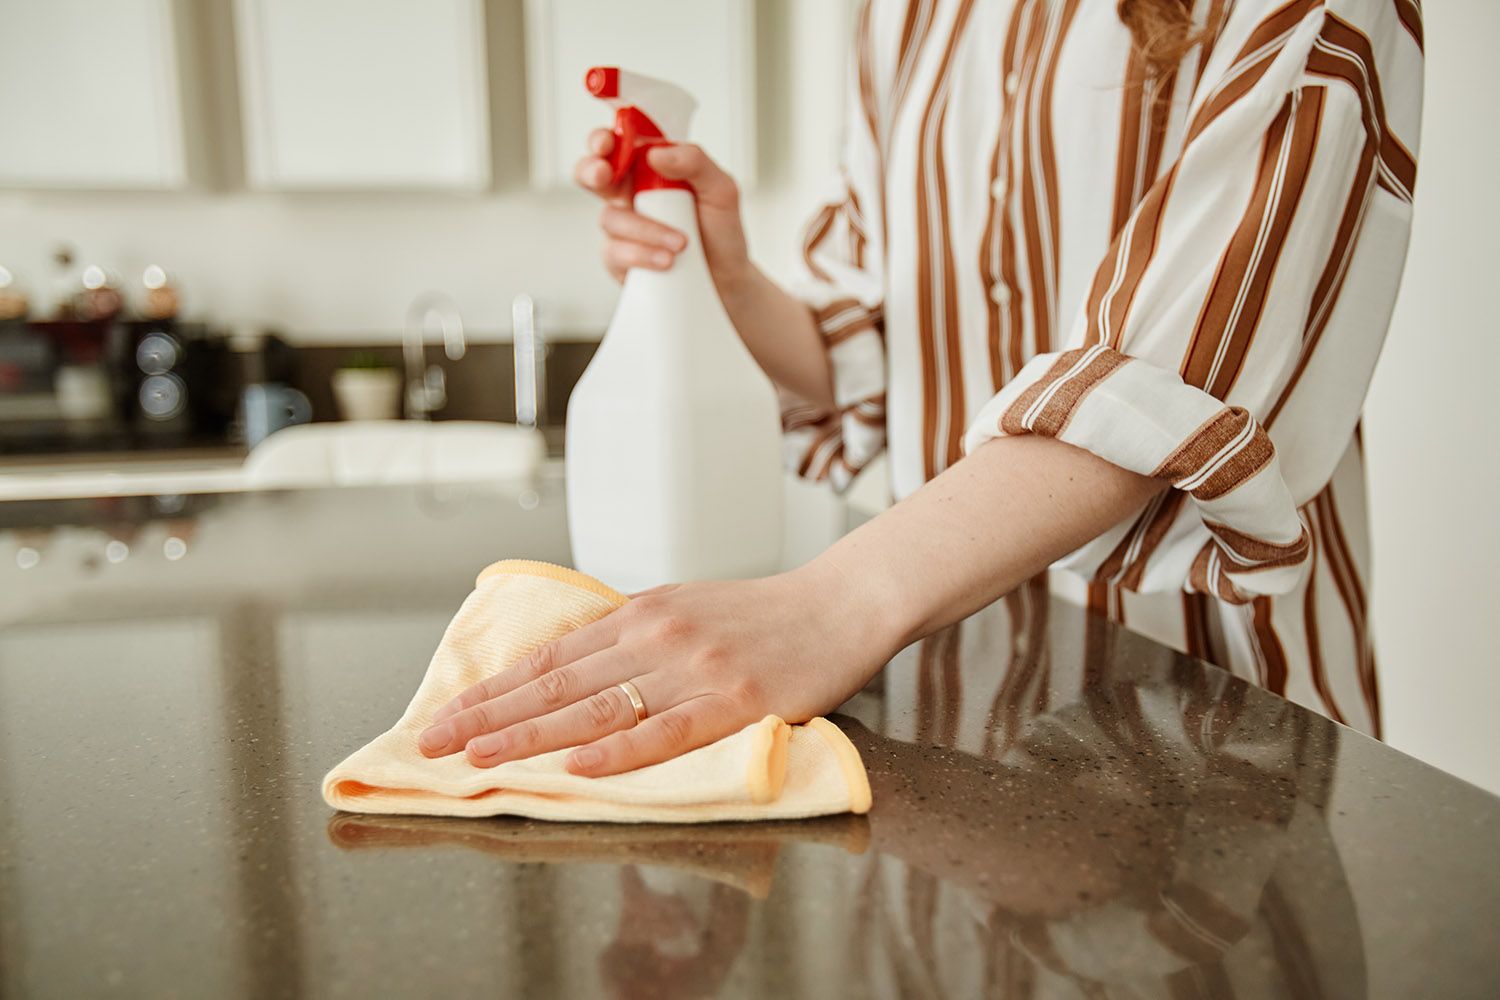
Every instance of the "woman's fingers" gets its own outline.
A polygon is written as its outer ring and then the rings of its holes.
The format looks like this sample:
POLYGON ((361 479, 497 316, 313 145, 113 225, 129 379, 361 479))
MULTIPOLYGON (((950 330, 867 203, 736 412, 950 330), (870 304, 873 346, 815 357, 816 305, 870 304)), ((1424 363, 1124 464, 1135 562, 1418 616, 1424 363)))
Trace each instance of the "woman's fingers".
POLYGON ((746 724, 725 695, 703 695, 649 717, 636 726, 616 732, 576 750, 567 757, 566 766, 572 773, 592 777, 615 774, 671 759, 735 732, 746 724))
POLYGON ((609 615, 602 619, 568 633, 551 642, 543 644, 519 660, 467 689, 434 713, 433 728, 461 712, 510 692, 557 668, 567 665, 613 645, 619 635, 619 622, 609 615))
POLYGON ((550 714, 632 677, 641 672, 632 659, 614 647, 539 673, 535 679, 499 696, 462 710, 424 731, 419 738, 419 747, 425 756, 438 757, 462 751, 474 738, 550 714))
POLYGON ((625 206, 609 204, 601 211, 600 227, 608 236, 618 240, 638 243, 675 252, 679 252, 687 246, 687 238, 683 233, 671 227, 639 214, 625 206))
POLYGON ((590 133, 587 140, 588 153, 577 161, 574 170, 574 180, 583 188, 608 200, 624 200, 625 193, 614 180, 613 169, 607 159, 614 150, 614 136, 609 130, 599 129, 590 133))
POLYGON ((649 165, 665 178, 687 181, 691 185, 700 203, 721 207, 731 207, 738 203, 738 188, 732 177, 721 168, 697 145, 682 143, 652 148, 647 154, 649 165))
POLYGON ((597 156, 589 155, 580 159, 574 167, 574 180, 586 190, 607 198, 615 195, 612 170, 607 162, 597 156))
POLYGON ((505 762, 582 744, 636 725, 634 706, 617 683, 551 714, 522 721, 496 732, 481 735, 470 740, 466 748, 468 760, 477 767, 490 767, 505 762))
POLYGON ((603 252, 604 263, 610 272, 618 279, 623 278, 624 273, 633 268, 643 268, 662 271, 670 269, 675 258, 673 253, 664 249, 654 248, 644 244, 611 239, 606 242, 603 252))
POLYGON ((601 228, 608 237, 603 254, 606 267, 617 280, 621 280, 628 270, 639 267, 655 270, 665 270, 671 267, 677 253, 687 246, 687 237, 680 231, 645 217, 622 205, 611 204, 604 207, 600 219, 601 228))

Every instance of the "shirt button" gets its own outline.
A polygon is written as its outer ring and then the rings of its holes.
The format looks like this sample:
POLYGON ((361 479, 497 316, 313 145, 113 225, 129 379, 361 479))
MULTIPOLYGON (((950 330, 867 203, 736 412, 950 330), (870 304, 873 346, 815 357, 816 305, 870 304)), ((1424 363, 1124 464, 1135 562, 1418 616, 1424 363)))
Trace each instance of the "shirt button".
POLYGON ((1005 306, 1010 303, 1012 295, 1010 288, 1003 282, 997 282, 990 287, 990 298, 996 305, 1005 306))
POLYGON ((1009 95, 1014 96, 1018 90, 1019 84, 1019 75, 1015 72, 1011 72, 1005 77, 1004 84, 1005 92, 1009 95))
POLYGON ((991 188, 991 192, 992 196, 995 201, 1004 201, 1008 194, 1008 185, 1006 179, 1002 177, 996 177, 992 183, 991 188))

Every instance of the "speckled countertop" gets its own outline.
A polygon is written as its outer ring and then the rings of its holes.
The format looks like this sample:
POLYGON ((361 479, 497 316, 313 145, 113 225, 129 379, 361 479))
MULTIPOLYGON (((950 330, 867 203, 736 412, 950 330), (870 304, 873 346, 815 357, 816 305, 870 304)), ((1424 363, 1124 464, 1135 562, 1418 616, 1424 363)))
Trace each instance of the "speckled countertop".
POLYGON ((861 748, 876 795, 872 814, 791 824, 633 828, 335 815, 317 794, 323 772, 399 715, 476 570, 498 556, 567 558, 559 496, 446 488, 0 505, 0 997, 706 996, 1493 996, 1500 979, 1500 800, 1232 678, 1026 589, 905 652, 837 718, 861 748))

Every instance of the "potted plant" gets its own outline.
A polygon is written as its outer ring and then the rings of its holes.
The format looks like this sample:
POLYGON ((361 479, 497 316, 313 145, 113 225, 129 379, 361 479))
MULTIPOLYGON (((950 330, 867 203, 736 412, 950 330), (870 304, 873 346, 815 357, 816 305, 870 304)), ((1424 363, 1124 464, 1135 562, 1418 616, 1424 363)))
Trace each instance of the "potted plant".
POLYGON ((401 382, 399 374, 395 368, 383 362, 371 352, 360 352, 350 356, 344 365, 332 374, 331 385, 341 415, 346 421, 398 419, 400 411, 401 382))

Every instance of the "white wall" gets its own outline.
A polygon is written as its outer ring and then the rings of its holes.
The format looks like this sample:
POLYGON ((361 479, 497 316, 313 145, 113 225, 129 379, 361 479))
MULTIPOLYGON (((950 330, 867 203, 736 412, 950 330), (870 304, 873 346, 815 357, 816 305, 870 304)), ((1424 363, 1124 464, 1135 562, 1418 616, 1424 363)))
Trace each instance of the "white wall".
MULTIPOLYGON (((580 192, 540 193, 527 188, 519 0, 495 0, 488 5, 495 97, 496 191, 483 196, 398 194, 252 194, 235 182, 236 166, 231 161, 220 189, 189 194, 47 193, 0 191, 0 264, 24 273, 32 290, 48 288, 51 249, 62 241, 76 246, 81 262, 106 264, 134 283, 147 263, 164 265, 180 279, 188 312, 233 326, 270 323, 306 343, 397 338, 409 302, 424 291, 438 288, 457 296, 470 329, 492 334, 509 328, 510 300, 524 290, 537 299, 542 321, 554 330, 598 335, 609 319, 617 290, 598 263, 597 203, 580 192)), ((813 207, 810 197, 836 163, 836 137, 828 124, 839 119, 850 5, 846 0, 761 0, 756 5, 759 178, 746 203, 752 246, 772 272, 785 273, 797 248, 795 235, 813 207)), ((222 158, 235 159, 234 94, 211 95, 222 158)), ((199 45, 215 60, 232 53, 222 12, 200 27, 199 45)), ((208 75, 208 83, 222 85, 223 70, 208 75)))
POLYGON ((1490 48, 1500 33, 1500 5, 1490 0, 1448 0, 1426 5, 1427 50, 1425 112, 1412 248, 1393 327, 1365 410, 1375 567, 1373 613, 1389 743, 1493 791, 1500 792, 1500 731, 1492 712, 1500 700, 1500 658, 1490 644, 1500 612, 1500 590, 1493 562, 1500 553, 1500 447, 1496 444, 1493 408, 1500 395, 1500 325, 1492 295, 1500 281, 1500 193, 1495 188, 1500 139, 1493 105, 1500 92, 1500 65, 1490 48))

